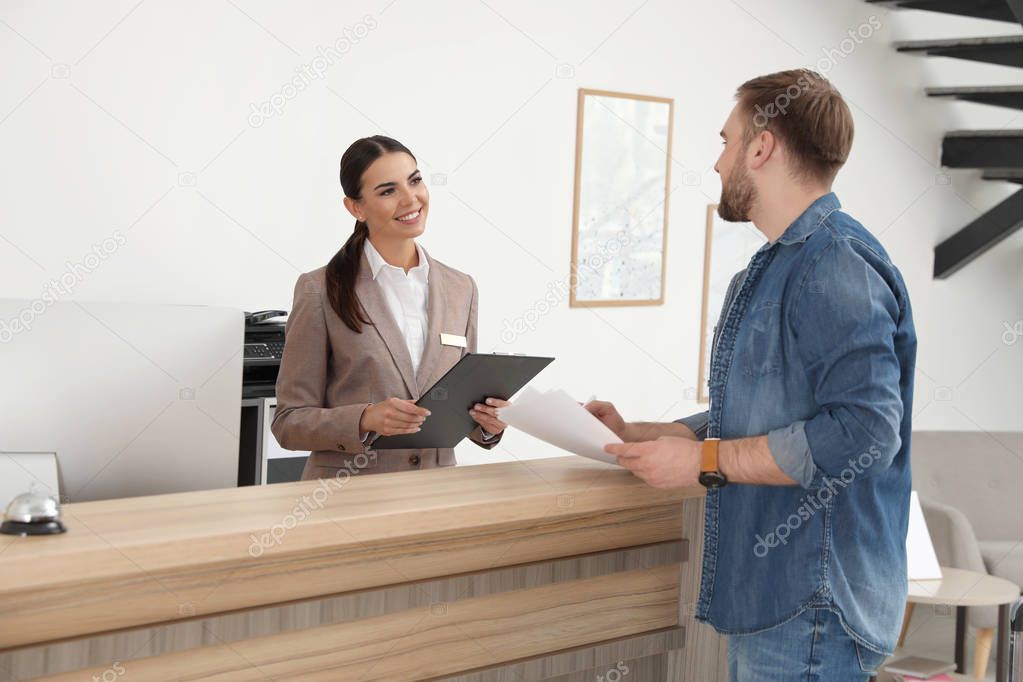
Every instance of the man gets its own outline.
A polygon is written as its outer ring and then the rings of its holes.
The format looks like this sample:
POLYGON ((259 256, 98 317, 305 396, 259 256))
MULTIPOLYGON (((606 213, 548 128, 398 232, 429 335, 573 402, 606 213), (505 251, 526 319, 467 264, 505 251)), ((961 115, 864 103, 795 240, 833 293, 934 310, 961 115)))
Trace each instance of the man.
POLYGON ((894 650, 907 592, 905 545, 911 484, 909 455, 916 338, 905 283, 875 236, 842 210, 830 186, 852 147, 853 123, 847 104, 827 80, 812 71, 792 70, 754 78, 738 88, 736 104, 721 133, 725 147, 715 167, 723 183, 718 213, 727 221, 751 221, 769 240, 733 280, 715 332, 709 376, 710 410, 672 423, 626 423, 611 403, 593 402, 586 407, 626 442, 606 448, 619 462, 654 487, 706 485, 705 542, 697 617, 728 636, 730 673, 732 681, 863 680, 894 650))

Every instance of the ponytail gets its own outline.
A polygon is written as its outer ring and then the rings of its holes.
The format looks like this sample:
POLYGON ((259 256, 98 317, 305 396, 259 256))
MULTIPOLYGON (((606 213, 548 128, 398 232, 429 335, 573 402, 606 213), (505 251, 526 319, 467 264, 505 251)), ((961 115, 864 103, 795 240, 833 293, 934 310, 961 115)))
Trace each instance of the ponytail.
POLYGON ((365 243, 369 234, 368 224, 357 220, 353 233, 342 247, 333 257, 327 265, 325 274, 328 299, 332 309, 351 330, 361 334, 363 324, 371 324, 356 294, 355 287, 362 261, 365 243))

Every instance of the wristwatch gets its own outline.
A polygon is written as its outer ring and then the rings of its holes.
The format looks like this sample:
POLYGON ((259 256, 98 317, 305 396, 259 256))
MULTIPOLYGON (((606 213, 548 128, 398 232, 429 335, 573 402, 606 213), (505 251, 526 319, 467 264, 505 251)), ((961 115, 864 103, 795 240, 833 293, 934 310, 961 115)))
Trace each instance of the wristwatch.
POLYGON ((718 450, 720 438, 706 438, 703 442, 701 468, 698 480, 700 484, 709 489, 718 489, 724 487, 728 482, 727 478, 720 470, 718 464, 718 450))

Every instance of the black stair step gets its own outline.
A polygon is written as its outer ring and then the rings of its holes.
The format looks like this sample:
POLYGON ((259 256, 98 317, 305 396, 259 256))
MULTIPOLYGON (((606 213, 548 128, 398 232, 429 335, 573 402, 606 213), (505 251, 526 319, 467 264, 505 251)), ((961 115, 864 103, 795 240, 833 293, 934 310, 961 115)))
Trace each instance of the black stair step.
POLYGON ((980 18, 1011 22, 1018 21, 1005 0, 867 0, 867 2, 896 9, 917 9, 980 18))
POLYGON ((943 166, 953 168, 1023 168, 1023 130, 985 130, 981 131, 951 131, 943 137, 941 162, 943 166))
POLYGON ((949 97, 960 100, 1005 107, 1023 110, 1023 85, 1017 86, 988 86, 966 87, 934 87, 926 89, 926 94, 931 97, 949 97))
POLYGON ((1023 189, 1021 189, 936 246, 934 254, 934 278, 943 280, 960 269, 983 253, 1011 235, 1023 225, 1023 189))
POLYGON ((1016 67, 1023 67, 1023 35, 988 37, 961 39, 904 41, 894 43, 894 47, 901 52, 925 54, 931 56, 942 56, 1016 67))
POLYGON ((984 170, 982 174, 982 179, 987 180, 1013 182, 1019 184, 1023 184, 1023 168, 994 168, 984 170))

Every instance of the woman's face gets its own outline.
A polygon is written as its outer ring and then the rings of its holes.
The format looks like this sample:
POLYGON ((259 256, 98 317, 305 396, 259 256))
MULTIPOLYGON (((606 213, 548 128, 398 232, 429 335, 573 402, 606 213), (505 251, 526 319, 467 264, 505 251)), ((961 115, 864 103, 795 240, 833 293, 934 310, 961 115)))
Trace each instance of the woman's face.
POLYGON ((404 152, 390 152, 380 157, 364 171, 362 179, 361 199, 357 201, 346 200, 346 205, 355 216, 368 224, 372 235, 379 238, 388 239, 414 238, 424 233, 429 201, 429 193, 414 159, 404 152))

